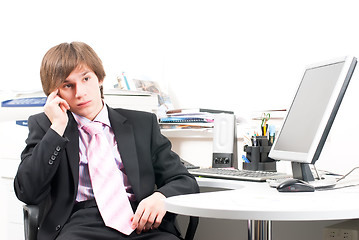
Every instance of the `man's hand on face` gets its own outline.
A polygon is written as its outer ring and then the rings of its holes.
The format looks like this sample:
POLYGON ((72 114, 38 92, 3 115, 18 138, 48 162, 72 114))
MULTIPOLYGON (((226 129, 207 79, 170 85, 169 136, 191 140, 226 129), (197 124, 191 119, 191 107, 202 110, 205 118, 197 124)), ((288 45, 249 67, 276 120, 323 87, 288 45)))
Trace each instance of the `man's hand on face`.
POLYGON ((71 109, 70 108, 69 104, 63 99, 58 95, 58 88, 48 95, 44 108, 44 111, 46 115, 50 120, 52 124, 51 127, 52 129, 62 136, 66 128, 68 121, 67 110, 71 109))

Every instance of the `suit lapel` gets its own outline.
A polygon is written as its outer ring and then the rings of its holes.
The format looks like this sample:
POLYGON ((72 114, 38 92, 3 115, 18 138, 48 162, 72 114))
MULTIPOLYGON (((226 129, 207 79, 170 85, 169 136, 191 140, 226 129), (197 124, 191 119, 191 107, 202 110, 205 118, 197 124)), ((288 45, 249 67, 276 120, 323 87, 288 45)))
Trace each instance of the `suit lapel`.
POLYGON ((126 118, 122 115, 113 109, 109 107, 108 108, 109 117, 112 129, 113 129, 119 152, 126 171, 127 176, 130 183, 135 194, 135 195, 139 196, 139 173, 138 156, 137 156, 135 140, 132 126, 128 122, 126 118))
POLYGON ((74 180, 75 186, 76 191, 77 191, 79 176, 79 135, 78 130, 77 123, 70 112, 68 112, 69 122, 64 134, 64 138, 65 137, 69 139, 69 144, 67 144, 67 158, 68 156, 69 163, 74 180))

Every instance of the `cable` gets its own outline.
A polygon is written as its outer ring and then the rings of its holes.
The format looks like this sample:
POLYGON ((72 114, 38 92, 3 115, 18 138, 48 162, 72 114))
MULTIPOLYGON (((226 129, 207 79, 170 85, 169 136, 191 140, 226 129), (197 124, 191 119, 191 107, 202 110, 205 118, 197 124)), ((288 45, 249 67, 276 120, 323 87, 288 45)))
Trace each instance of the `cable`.
MULTIPOLYGON (((353 187, 359 186, 359 183, 355 183, 348 185, 338 186, 337 183, 349 176, 351 173, 357 169, 359 169, 359 165, 358 167, 355 167, 346 174, 345 175, 341 175, 328 172, 325 174, 323 175, 332 175, 341 176, 340 178, 335 181, 335 186, 325 187, 316 188, 316 191, 320 191, 335 190, 344 188, 353 187)), ((313 165, 314 169, 317 176, 317 179, 323 179, 322 177, 317 170, 314 164, 313 165)))
POLYGON ((350 174, 355 170, 359 168, 359 167, 356 167, 354 168, 346 174, 336 181, 338 182, 342 180, 350 174))
MULTIPOLYGON (((359 186, 359 183, 356 184, 346 185, 338 187, 339 186, 335 186, 331 188, 321 188, 315 190, 322 191, 331 190, 335 190, 344 188, 353 187, 359 186)), ((335 181, 337 182, 337 183, 345 178, 353 172, 354 170, 359 169, 359 165, 358 167, 355 167, 346 174, 342 176, 342 177, 335 181)))

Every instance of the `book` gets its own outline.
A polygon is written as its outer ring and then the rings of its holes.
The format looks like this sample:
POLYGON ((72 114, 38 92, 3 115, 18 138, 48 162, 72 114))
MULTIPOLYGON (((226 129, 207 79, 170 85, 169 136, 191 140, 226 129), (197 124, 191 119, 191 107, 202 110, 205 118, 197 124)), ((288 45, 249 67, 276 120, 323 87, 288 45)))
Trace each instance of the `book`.
POLYGON ((210 129, 214 127, 214 125, 210 123, 203 123, 196 122, 192 123, 160 123, 160 129, 210 129))
POLYGON ((210 118, 194 117, 164 117, 159 119, 159 123, 213 123, 214 121, 215 120, 210 118))
POLYGON ((212 109, 200 108, 185 108, 181 109, 175 109, 169 110, 165 113, 168 114, 175 114, 182 113, 180 114, 198 113, 211 113, 215 114, 220 113, 234 114, 234 112, 233 111, 223 110, 212 109))
POLYGON ((204 129, 213 128, 214 126, 214 118, 209 116, 208 115, 201 115, 179 116, 170 116, 159 118, 159 122, 161 130, 162 129, 204 129))
POLYGON ((221 113, 225 112, 230 114, 234 113, 230 111, 216 110, 212 109, 196 108, 190 108, 192 109, 186 108, 188 109, 182 109, 168 110, 166 113, 166 117, 159 118, 159 122, 161 129, 210 129, 214 127, 214 115, 217 113, 221 113))

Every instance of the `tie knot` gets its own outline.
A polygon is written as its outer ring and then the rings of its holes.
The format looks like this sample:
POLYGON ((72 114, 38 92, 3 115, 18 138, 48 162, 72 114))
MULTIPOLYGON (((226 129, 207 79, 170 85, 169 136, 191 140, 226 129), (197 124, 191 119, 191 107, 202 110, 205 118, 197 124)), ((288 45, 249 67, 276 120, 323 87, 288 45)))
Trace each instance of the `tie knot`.
POLYGON ((103 131, 103 124, 100 122, 92 122, 87 124, 82 127, 84 130, 85 131, 92 136, 96 134, 104 132, 103 131))

